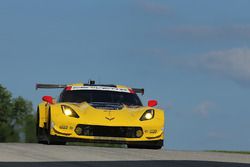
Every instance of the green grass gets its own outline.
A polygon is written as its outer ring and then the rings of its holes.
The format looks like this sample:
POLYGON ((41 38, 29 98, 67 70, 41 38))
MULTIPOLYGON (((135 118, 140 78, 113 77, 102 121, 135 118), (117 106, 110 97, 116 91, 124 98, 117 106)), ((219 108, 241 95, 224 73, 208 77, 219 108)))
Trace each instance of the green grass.
POLYGON ((213 152, 224 153, 228 153, 241 154, 250 154, 250 151, 237 151, 223 150, 209 150, 206 152, 213 152))

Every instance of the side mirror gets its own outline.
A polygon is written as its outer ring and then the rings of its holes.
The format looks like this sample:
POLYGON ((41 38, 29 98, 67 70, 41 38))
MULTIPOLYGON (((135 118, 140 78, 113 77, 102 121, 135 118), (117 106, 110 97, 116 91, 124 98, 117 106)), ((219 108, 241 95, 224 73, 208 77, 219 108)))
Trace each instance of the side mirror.
POLYGON ((158 104, 157 100, 149 100, 148 102, 148 106, 151 107, 153 107, 157 105, 158 104))
POLYGON ((50 96, 44 96, 43 95, 42 100, 50 104, 53 104, 53 98, 50 96))

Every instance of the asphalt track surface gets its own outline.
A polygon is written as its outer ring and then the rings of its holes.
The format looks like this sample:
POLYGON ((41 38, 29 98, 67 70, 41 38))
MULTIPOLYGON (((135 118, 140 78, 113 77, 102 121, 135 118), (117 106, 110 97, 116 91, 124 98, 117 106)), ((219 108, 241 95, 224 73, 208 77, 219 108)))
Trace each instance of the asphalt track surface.
POLYGON ((114 166, 123 167, 173 167, 250 167, 250 155, 223 153, 201 152, 176 151, 162 150, 133 149, 123 148, 92 147, 82 146, 60 146, 52 145, 52 146, 40 144, 28 144, 6 143, 0 143, 0 167, 110 167, 114 166))

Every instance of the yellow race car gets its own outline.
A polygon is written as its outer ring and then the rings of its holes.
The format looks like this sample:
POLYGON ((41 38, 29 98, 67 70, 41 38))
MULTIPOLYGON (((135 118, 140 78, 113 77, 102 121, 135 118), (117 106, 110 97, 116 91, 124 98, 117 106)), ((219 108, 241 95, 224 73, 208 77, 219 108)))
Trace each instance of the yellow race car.
POLYGON ((57 101, 50 96, 45 96, 41 99, 44 101, 40 103, 37 108, 37 139, 39 143, 56 144, 64 144, 67 142, 76 142, 80 141, 87 142, 94 142, 113 143, 126 144, 130 148, 144 148, 159 149, 163 146, 164 132, 164 111, 153 107, 157 105, 157 100, 148 100, 148 106, 143 106, 137 94, 138 93, 144 94, 144 89, 131 88, 119 85, 107 85, 95 84, 95 81, 91 81, 87 84, 80 83, 78 84, 58 85, 52 84, 37 84, 35 88, 43 88, 47 89, 52 88, 61 88, 63 89, 58 100, 57 101))

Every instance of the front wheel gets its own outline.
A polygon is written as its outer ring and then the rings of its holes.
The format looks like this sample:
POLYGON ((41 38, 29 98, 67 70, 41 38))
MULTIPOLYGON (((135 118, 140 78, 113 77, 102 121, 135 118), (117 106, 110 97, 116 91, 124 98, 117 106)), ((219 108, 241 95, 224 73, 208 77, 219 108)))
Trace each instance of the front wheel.
POLYGON ((40 144, 45 144, 46 142, 46 140, 44 140, 45 133, 43 132, 45 131, 43 127, 42 129, 39 125, 40 123, 40 116, 39 107, 37 110, 37 115, 36 128, 36 132, 37 142, 40 144))
POLYGON ((47 144, 50 145, 64 145, 67 143, 63 141, 60 141, 50 134, 51 128, 51 112, 49 108, 48 116, 47 129, 47 144))
POLYGON ((147 149, 161 149, 163 145, 163 140, 159 140, 157 141, 149 141, 138 143, 134 143, 134 144, 132 143, 127 145, 128 148, 132 148, 147 149))

